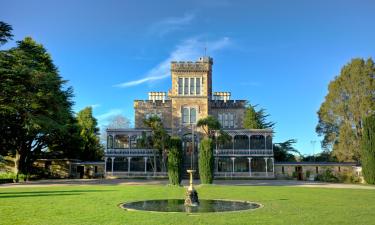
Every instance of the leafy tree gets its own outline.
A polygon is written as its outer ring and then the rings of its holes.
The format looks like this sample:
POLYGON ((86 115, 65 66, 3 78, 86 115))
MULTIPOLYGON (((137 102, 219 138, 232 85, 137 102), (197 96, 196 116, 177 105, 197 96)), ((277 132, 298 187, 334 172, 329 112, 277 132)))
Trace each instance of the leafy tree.
POLYGON ((13 36, 12 31, 13 30, 11 26, 11 25, 8 24, 2 21, 0 21, 0 45, 2 45, 6 43, 7 41, 11 40, 13 36))
POLYGON ((273 129, 276 123, 267 121, 267 119, 270 115, 266 113, 265 109, 262 108, 258 110, 256 110, 257 105, 254 106, 250 104, 247 104, 245 111, 244 122, 243 121, 244 128, 249 129, 273 129))
POLYGON ((364 177, 367 183, 371 184, 375 184, 375 114, 373 115, 368 117, 364 119, 363 128, 363 134, 361 142, 361 148, 362 156, 361 160, 362 164, 362 169, 364 177))
POLYGON ((199 160, 198 165, 199 163, 199 170, 200 180, 202 184, 210 184, 213 182, 214 174, 214 163, 213 148, 213 144, 212 139, 206 137, 206 138, 202 139, 200 143, 199 160))
POLYGON ((295 154, 301 155, 299 151, 292 146, 297 142, 295 139, 290 139, 286 141, 281 143, 275 143, 273 146, 274 155, 275 161, 282 162, 295 162, 296 160, 295 154))
POLYGON ((199 120, 198 119, 197 126, 198 127, 200 127, 204 131, 206 136, 210 138, 216 137, 215 136, 215 134, 216 132, 221 130, 221 125, 219 121, 214 117, 210 115, 206 117, 199 120))
POLYGON ((373 60, 369 57, 366 61, 358 58, 353 60, 342 68, 341 73, 328 85, 328 93, 318 112, 319 122, 316 128, 317 133, 323 137, 322 146, 324 149, 332 151, 333 155, 340 161, 359 161, 360 157, 359 145, 363 131, 363 119, 375 112, 375 84, 374 80, 375 76, 375 68, 373 60))
POLYGON ((79 159, 84 160, 100 160, 103 156, 103 148, 99 141, 99 129, 97 126, 97 122, 92 113, 92 107, 87 107, 77 113, 77 122, 79 127, 80 133, 81 138, 83 142, 83 145, 81 150, 81 154, 79 159))
POLYGON ((170 184, 175 185, 179 185, 181 181, 182 177, 182 143, 180 138, 176 137, 172 137, 170 140, 170 147, 168 153, 168 175, 170 184))
POLYGON ((69 87, 65 89, 63 88, 66 83, 60 76, 50 56, 42 45, 38 44, 28 37, 21 41, 17 41, 17 46, 9 50, 0 52, 0 142, 1 140, 0 152, 14 156, 17 172, 26 173, 31 164, 53 139, 59 136, 66 128, 66 123, 72 118, 71 105, 72 89, 69 87))
MULTIPOLYGON (((166 167, 166 163, 167 150, 168 146, 165 144, 169 142, 170 137, 164 127, 162 122, 160 118, 156 116, 152 116, 143 121, 146 127, 150 128, 152 133, 150 142, 152 147, 159 150, 159 154, 162 158, 162 166, 163 166, 162 170, 165 171, 166 167)), ((154 155, 154 172, 156 172, 156 152, 154 155)))

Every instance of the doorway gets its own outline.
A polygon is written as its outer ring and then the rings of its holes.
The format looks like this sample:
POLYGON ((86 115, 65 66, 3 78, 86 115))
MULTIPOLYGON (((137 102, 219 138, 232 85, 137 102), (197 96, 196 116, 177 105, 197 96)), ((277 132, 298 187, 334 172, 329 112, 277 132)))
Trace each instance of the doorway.
POLYGON ((77 166, 77 174, 78 174, 80 179, 83 179, 84 175, 84 166, 77 166))
POLYGON ((303 180, 303 171, 302 166, 297 166, 296 165, 295 170, 297 176, 297 180, 303 180))

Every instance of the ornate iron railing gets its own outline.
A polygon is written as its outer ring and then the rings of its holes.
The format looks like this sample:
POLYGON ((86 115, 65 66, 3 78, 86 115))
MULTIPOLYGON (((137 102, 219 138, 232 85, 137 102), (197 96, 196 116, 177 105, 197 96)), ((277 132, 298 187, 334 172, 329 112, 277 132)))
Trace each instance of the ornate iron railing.
POLYGON ((214 151, 214 155, 217 156, 234 156, 232 157, 239 156, 273 156, 273 150, 269 149, 216 149, 214 151))
POLYGON ((105 152, 105 157, 113 157, 132 156, 145 156, 143 157, 149 156, 153 156, 155 153, 158 154, 158 150, 156 149, 106 149, 105 152))

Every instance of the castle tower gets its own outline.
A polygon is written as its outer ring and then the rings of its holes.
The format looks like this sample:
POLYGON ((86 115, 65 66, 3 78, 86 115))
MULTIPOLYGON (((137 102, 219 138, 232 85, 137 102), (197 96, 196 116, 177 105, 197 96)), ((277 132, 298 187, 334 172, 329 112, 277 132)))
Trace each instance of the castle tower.
POLYGON ((171 62, 172 87, 168 96, 172 103, 172 133, 175 135, 182 135, 190 130, 191 130, 191 124, 195 124, 200 118, 206 117, 209 113, 209 101, 212 95, 212 70, 213 60, 209 57, 201 57, 195 62, 171 62))

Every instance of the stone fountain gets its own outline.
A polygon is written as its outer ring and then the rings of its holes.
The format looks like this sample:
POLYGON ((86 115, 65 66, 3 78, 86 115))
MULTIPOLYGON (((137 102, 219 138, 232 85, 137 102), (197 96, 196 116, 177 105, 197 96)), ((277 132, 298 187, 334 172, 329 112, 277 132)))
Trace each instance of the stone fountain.
POLYGON ((194 170, 187 170, 187 171, 190 175, 190 181, 189 186, 187 190, 184 205, 187 206, 198 206, 199 204, 198 194, 196 190, 194 189, 193 184, 193 173, 196 171, 194 170))

